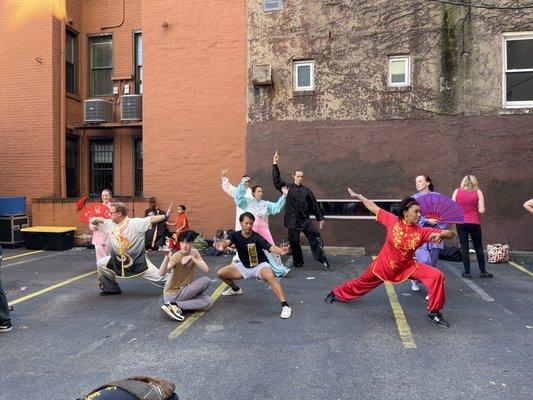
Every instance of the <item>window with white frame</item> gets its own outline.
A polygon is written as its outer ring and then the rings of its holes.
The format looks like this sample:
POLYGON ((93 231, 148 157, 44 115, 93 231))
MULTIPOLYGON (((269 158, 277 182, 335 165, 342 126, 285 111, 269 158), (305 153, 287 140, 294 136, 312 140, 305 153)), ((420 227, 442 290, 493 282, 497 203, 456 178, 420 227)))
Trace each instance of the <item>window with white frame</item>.
POLYGON ((314 69, 315 65, 314 61, 309 60, 305 61, 300 61, 294 62, 294 91, 310 91, 314 90, 314 69))
POLYGON ((282 8, 282 0, 263 0, 263 10, 266 11, 274 11, 281 10, 282 8))
POLYGON ((533 107, 533 31, 526 33, 514 33, 504 34, 503 41, 503 69, 504 73, 503 80, 503 102, 505 107, 533 107))
POLYGON ((389 57, 388 85, 392 87, 410 86, 410 56, 395 56, 393 57, 389 57))

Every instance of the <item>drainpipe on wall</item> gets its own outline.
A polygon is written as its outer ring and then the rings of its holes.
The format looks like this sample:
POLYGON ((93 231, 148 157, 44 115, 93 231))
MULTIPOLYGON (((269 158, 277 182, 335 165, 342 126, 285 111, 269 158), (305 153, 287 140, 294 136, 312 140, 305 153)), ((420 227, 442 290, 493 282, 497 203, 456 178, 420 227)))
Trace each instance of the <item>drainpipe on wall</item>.
POLYGON ((66 186, 66 23, 65 16, 62 16, 61 21, 61 58, 60 56, 61 61, 60 74, 61 78, 60 89, 60 195, 63 199, 67 195, 66 186))

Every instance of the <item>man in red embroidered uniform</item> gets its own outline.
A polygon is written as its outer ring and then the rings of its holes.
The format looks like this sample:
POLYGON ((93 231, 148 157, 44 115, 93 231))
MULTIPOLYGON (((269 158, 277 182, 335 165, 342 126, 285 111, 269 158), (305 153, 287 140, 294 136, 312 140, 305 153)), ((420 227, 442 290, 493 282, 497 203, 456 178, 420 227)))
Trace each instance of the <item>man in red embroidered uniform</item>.
POLYGON ((448 322, 444 320, 440 311, 443 307, 445 299, 444 276, 440 270, 414 260, 415 250, 423 244, 429 242, 440 242, 444 239, 452 239, 456 234, 449 230, 443 230, 423 227, 417 224, 421 216, 419 203, 413 198, 405 198, 400 204, 398 217, 380 208, 372 201, 348 189, 351 196, 360 199, 367 209, 375 214, 377 220, 387 228, 387 235, 386 240, 375 261, 359 277, 334 288, 326 297, 325 302, 330 303, 337 301, 347 301, 358 298, 371 291, 383 282, 400 283, 409 278, 422 281, 428 289, 429 295, 428 307, 429 313, 427 318, 440 326, 449 327, 448 322))

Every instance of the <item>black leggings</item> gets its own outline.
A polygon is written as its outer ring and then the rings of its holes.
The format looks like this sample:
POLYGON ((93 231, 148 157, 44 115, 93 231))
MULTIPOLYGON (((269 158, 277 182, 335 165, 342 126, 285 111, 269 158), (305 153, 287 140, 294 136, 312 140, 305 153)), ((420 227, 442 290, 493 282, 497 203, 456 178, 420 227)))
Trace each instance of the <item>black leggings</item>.
POLYGON ((469 250, 468 235, 470 234, 474 247, 480 272, 485 273, 486 272, 485 265, 484 253, 483 249, 481 228, 479 224, 464 223, 466 224, 457 224, 457 230, 461 247, 462 258, 465 274, 470 274, 470 265, 469 250))

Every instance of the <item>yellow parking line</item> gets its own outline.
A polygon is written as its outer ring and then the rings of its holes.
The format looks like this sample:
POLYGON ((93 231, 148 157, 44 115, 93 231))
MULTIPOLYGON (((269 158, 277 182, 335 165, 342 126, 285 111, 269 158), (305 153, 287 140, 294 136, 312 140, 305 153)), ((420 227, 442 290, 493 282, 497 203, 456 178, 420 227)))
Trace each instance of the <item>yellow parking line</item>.
POLYGON ((417 348, 415 343, 409 326, 406 319, 402 308, 400 304, 394 288, 392 284, 386 282, 385 285, 387 294, 395 317, 397 326, 399 333, 401 339, 405 348, 417 348))
MULTIPOLYGON (((183 322, 169 334, 169 339, 175 339, 180 335, 188 328, 205 313, 205 309, 204 311, 198 311, 191 315, 183 322)), ((227 286, 225 283, 221 283, 213 293, 210 297, 213 304, 215 302, 227 286)))
POLYGON ((3 258, 3 261, 5 261, 21 257, 26 256, 32 255, 33 254, 37 254, 45 251, 43 250, 36 250, 38 251, 33 251, 16 255, 15 256, 11 256, 6 258, 3 258))
POLYGON ((533 277, 533 273, 525 268, 516 263, 512 261, 508 261, 508 264, 525 273, 533 277))
POLYGON ((53 285, 35 292, 19 298, 9 302, 9 305, 15 305, 22 302, 30 299, 53 290, 73 282, 81 279, 87 277, 96 273, 96 270, 88 273, 77 276, 66 280, 53 285))
MULTIPOLYGON (((395 290, 392 284, 385 282, 386 292, 394 314, 399 334, 405 348, 417 348, 412 335, 404 313, 395 291, 395 290)), ((372 256, 373 261, 378 257, 372 256)))

